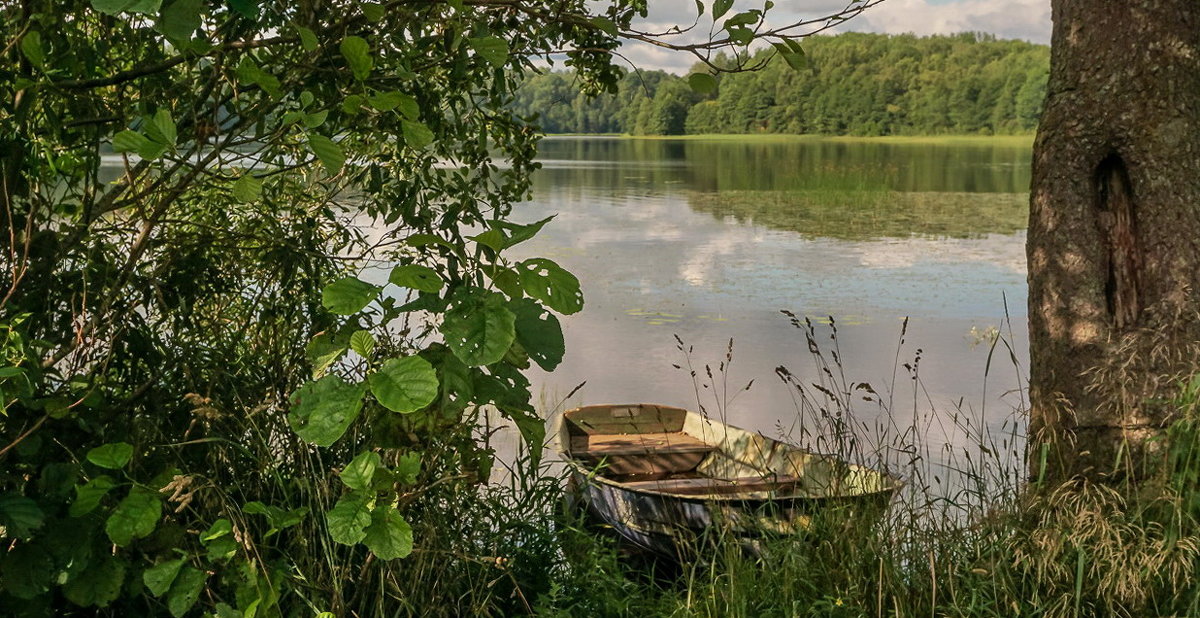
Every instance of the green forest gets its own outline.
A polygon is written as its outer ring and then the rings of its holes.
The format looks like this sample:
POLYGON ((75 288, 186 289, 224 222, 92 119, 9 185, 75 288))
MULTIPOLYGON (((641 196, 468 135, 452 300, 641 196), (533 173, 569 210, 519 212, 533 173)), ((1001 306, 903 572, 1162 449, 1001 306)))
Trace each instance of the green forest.
MULTIPOLYGON (((979 134, 983 135, 1031 133, 1035 128, 1045 91, 1049 64, 1049 47, 974 33, 927 37, 848 33, 810 38, 804 46, 807 69, 796 71, 764 49, 752 60, 765 62, 757 71, 718 74, 716 91, 701 95, 689 87, 688 80, 662 71, 631 71, 624 76, 615 92, 589 97, 572 71, 554 71, 533 75, 518 91, 514 109, 518 114, 533 117, 546 133, 625 133, 635 135, 728 134, 771 133, 875 136, 895 135, 979 134)), ((713 64, 731 63, 731 59, 723 56, 713 64)))

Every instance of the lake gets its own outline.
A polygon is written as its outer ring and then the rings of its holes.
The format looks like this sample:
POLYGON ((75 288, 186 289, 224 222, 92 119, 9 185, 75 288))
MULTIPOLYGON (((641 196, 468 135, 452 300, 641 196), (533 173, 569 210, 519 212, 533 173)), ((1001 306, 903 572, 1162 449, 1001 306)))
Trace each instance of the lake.
POLYGON ((794 390, 777 376, 776 367, 785 366, 806 385, 821 378, 804 336, 780 310, 811 320, 827 360, 836 349, 847 382, 870 384, 891 411, 860 397, 869 391, 856 389, 853 421, 871 432, 885 425, 915 428, 931 446, 973 442, 954 424, 968 418, 1004 435, 1023 432, 1023 422, 1012 413, 1023 406, 1027 361, 1025 235, 1031 153, 1029 138, 859 140, 735 137, 709 139, 547 138, 541 145, 532 198, 514 209, 514 221, 525 222, 557 215, 537 238, 519 247, 523 254, 550 257, 580 277, 586 300, 583 312, 562 319, 568 353, 555 373, 533 372, 544 410, 553 408, 580 383, 587 382, 567 403, 652 402, 696 408, 767 435, 796 437, 799 426, 794 390), (702 382, 710 382, 704 366, 712 367, 713 388, 692 382, 688 360, 702 382), (993 332, 1005 334, 989 365, 993 332), (830 316, 837 328, 836 348, 832 348, 830 316), (921 380, 915 384, 905 364, 915 368, 921 380), (731 338, 734 360, 723 364, 731 338), (682 353, 676 335, 692 353, 682 353))

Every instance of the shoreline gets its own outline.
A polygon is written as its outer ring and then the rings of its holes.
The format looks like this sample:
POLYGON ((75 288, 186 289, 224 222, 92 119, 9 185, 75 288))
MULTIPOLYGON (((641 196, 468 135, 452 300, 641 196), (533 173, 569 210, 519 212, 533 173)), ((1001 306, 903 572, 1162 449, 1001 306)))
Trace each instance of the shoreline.
POLYGON ((639 135, 604 133, 589 134, 581 133, 564 133, 562 134, 545 134, 543 138, 594 138, 657 141, 734 141, 773 142, 814 141, 836 141, 890 143, 900 144, 979 143, 1017 145, 1032 145, 1035 134, 1002 135, 920 135, 902 136, 898 135, 880 136, 825 135, 815 134, 707 134, 685 135, 639 135))

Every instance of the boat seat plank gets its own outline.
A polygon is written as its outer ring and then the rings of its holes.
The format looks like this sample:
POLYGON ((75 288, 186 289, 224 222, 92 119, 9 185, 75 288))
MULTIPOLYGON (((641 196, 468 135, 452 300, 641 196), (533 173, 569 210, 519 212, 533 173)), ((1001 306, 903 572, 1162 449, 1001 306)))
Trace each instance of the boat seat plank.
POLYGON ((594 458, 637 455, 661 455, 695 453, 706 453, 714 451, 716 447, 690 435, 680 432, 658 432, 653 433, 619 434, 594 434, 574 437, 571 442, 571 453, 576 456, 585 456, 594 458))
POLYGON ((693 478, 675 478, 627 482, 622 485, 628 488, 683 495, 731 494, 791 490, 801 483, 801 478, 796 476, 787 476, 767 477, 755 476, 730 479, 720 479, 703 477, 693 478))

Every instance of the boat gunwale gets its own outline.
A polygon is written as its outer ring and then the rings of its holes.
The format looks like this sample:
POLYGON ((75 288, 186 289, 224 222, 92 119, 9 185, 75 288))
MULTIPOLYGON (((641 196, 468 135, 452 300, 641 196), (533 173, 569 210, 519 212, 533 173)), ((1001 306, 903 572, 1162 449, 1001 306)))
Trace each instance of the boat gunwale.
MULTIPOLYGON (((854 468, 868 470, 894 482, 890 487, 874 491, 854 494, 826 495, 821 496, 792 494, 758 497, 740 496, 736 494, 680 494, 657 490, 631 487, 626 483, 605 477, 593 469, 588 468, 578 461, 565 449, 560 449, 558 453, 562 461, 575 472, 582 474, 588 482, 597 482, 628 492, 666 498, 681 501, 701 504, 706 503, 766 503, 786 501, 807 501, 816 502, 863 499, 895 492, 905 486, 905 481, 897 476, 857 464, 846 463, 854 468)), ((754 492, 762 495, 768 492, 754 492)))

